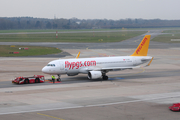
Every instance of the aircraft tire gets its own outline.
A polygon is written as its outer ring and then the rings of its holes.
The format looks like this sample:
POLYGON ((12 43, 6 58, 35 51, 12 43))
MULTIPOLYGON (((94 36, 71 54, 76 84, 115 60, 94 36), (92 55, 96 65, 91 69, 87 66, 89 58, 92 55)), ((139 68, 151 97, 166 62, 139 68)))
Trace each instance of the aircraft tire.
POLYGON ((103 80, 108 80, 108 76, 103 76, 103 80))
POLYGON ((57 79, 58 82, 61 82, 61 79, 57 79))

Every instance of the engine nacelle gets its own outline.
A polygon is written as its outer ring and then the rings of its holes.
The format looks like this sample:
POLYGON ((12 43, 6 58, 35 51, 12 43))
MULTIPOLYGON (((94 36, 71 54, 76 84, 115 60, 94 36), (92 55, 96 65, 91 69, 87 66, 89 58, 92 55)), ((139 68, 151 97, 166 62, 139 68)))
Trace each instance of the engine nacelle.
POLYGON ((77 73, 73 73, 75 74, 66 74, 69 76, 75 76, 79 74, 77 73))
POLYGON ((88 74, 88 79, 95 79, 103 77, 102 76, 102 72, 100 71, 89 71, 88 74))

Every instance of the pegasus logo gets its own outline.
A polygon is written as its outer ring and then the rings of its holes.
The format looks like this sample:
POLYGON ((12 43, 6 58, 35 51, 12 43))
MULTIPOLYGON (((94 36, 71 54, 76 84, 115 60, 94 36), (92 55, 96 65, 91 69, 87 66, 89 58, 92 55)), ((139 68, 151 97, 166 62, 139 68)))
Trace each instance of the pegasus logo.
POLYGON ((146 42, 147 40, 147 38, 145 37, 139 46, 136 51, 137 55, 139 53, 146 42))

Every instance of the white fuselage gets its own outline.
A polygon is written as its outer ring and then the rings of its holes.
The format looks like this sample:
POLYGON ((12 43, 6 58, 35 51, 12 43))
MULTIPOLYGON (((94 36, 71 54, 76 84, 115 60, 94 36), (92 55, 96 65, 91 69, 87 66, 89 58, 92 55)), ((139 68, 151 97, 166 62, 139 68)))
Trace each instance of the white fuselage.
POLYGON ((67 76, 72 76, 77 75, 80 73, 82 73, 87 74, 89 79, 96 79, 101 78, 104 80, 108 80, 108 76, 105 74, 110 71, 119 70, 132 69, 139 65, 147 62, 150 61, 148 65, 146 66, 149 66, 153 59, 153 57, 149 56, 147 56, 149 45, 151 35, 145 35, 141 42, 137 48, 131 56, 123 56, 111 57, 107 57, 87 58, 82 58, 80 59, 78 58, 80 53, 78 53, 77 59, 61 59, 52 61, 48 63, 48 65, 43 68, 42 71, 43 72, 47 74, 56 75, 58 75, 58 79, 60 80, 60 75, 65 74, 69 75, 67 76))
POLYGON ((125 68, 132 68, 139 65, 144 63, 152 59, 152 57, 148 56, 118 56, 116 57, 106 57, 88 58, 70 59, 60 59, 49 62, 47 66, 45 66, 42 70, 44 73, 53 75, 54 74, 59 75, 66 74, 70 76, 76 75, 80 73, 88 74, 88 71, 94 71, 111 70, 120 68, 119 69, 119 70, 125 68))

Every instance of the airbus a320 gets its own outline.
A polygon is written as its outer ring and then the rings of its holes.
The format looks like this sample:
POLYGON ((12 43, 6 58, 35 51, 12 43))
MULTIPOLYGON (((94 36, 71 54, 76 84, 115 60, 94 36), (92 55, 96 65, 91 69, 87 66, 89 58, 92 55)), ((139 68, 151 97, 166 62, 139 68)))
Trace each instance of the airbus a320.
POLYGON ((122 56, 110 57, 106 57, 86 58, 78 58, 79 56, 79 54, 77 58, 71 59, 60 59, 49 62, 42 70, 43 73, 53 75, 58 75, 58 79, 61 80, 60 77, 61 75, 66 74, 69 76, 74 76, 80 74, 87 74, 88 79, 97 79, 101 78, 104 80, 108 80, 108 76, 105 74, 111 71, 123 70, 128 69, 132 69, 138 67, 139 67, 139 65, 149 62, 149 66, 153 59, 153 57, 149 56, 147 56, 149 45, 151 35, 145 35, 145 37, 144 37, 139 45, 132 55, 128 56, 122 56))

